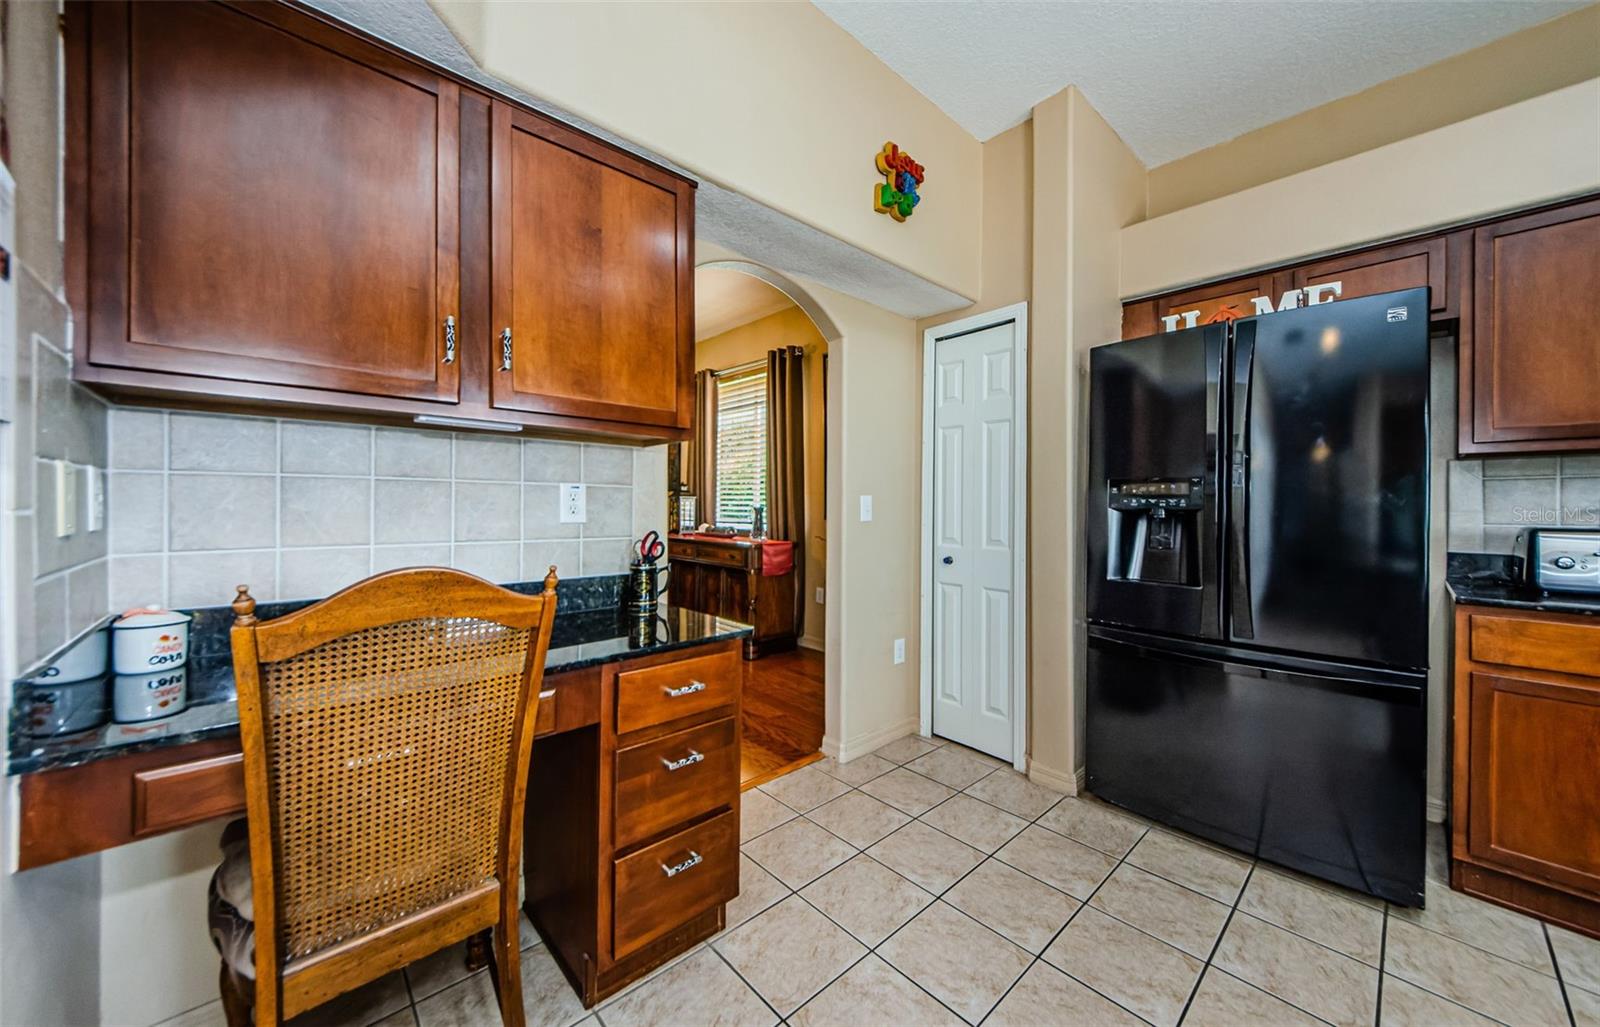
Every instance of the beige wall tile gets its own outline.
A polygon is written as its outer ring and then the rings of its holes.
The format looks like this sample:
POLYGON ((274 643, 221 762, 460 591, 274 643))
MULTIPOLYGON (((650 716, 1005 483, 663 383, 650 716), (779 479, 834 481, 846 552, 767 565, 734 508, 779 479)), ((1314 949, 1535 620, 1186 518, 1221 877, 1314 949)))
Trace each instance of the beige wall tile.
POLYGON ((520 485, 469 481, 458 481, 454 487, 454 535, 456 541, 468 542, 521 540, 522 503, 520 485))
POLYGON ((584 444, 583 449, 583 480, 591 484, 632 484, 633 478, 632 448, 592 444, 584 444))
POLYGON ((159 473, 114 471, 108 476, 107 519, 110 551, 120 554, 159 553, 165 549, 166 477, 159 473))
POLYGON ((495 583, 507 583, 520 580, 520 544, 512 542, 491 542, 483 543, 457 544, 453 546, 452 567, 477 575, 495 583))
POLYGON ((169 458, 168 467, 174 471, 221 471, 271 473, 278 471, 277 423, 269 420, 218 415, 172 413, 168 420, 169 458))
POLYGON ((285 549, 281 555, 278 595, 279 599, 321 599, 367 577, 372 553, 367 547, 347 548, 285 549))
POLYGON ((388 428, 376 428, 374 439, 374 472, 380 476, 440 478, 450 478, 452 465, 452 438, 449 434, 416 430, 388 428))
POLYGON ((531 482, 563 483, 582 481, 582 447, 575 443, 540 440, 526 440, 522 442, 523 452, 523 480, 531 482))
POLYGON ((288 473, 367 475, 371 473, 373 428, 362 426, 284 421, 281 434, 281 472, 288 473))
POLYGON ((520 442, 514 439, 487 438, 462 434, 455 437, 454 474, 457 479, 511 481, 519 481, 522 475, 520 442))
POLYGON ((176 474, 168 480, 168 514, 169 548, 174 551, 269 548, 277 543, 277 481, 270 476, 215 474, 176 474))
POLYGON ((408 543, 450 540, 452 519, 451 482, 445 481, 390 479, 379 479, 374 482, 374 542, 379 543, 408 543))
POLYGON ((560 519, 559 500, 559 486, 555 484, 531 484, 523 486, 523 538, 536 540, 576 538, 582 534, 584 526, 577 523, 562 523, 560 519))
POLYGON ((165 467, 166 453, 166 415, 164 411, 121 407, 110 410, 108 428, 111 468, 119 470, 160 470, 165 467))
POLYGON ((261 602, 277 600, 276 554, 272 549, 231 552, 177 553, 168 556, 168 605, 175 608, 224 605, 232 601, 236 584, 249 585, 251 595, 261 602))
POLYGON ((280 487, 281 503, 279 545, 290 546, 367 544, 371 542, 372 498, 372 481, 366 478, 306 477, 284 476, 280 487))

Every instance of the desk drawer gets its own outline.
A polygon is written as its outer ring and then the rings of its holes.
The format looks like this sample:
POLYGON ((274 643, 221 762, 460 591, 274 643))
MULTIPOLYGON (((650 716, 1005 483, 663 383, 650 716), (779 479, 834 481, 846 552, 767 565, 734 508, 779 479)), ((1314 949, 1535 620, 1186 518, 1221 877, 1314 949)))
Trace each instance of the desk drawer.
POLYGON ((669 555, 669 559, 680 559, 738 569, 746 569, 750 566, 748 554, 752 551, 746 548, 696 544, 692 543, 674 543, 669 555))
POLYGON ((702 913, 735 897, 738 891, 739 857, 737 838, 737 813, 731 810, 615 862, 613 917, 613 957, 619 960, 702 913))
POLYGON ((616 732, 622 734, 704 712, 737 702, 743 669, 736 651, 727 651, 619 673, 616 686, 616 732))
POLYGON ((1477 662, 1589 676, 1600 676, 1600 623, 1594 624, 1474 613, 1469 618, 1470 658, 1477 662))
POLYGON ((233 753, 157 768, 136 771, 133 775, 133 836, 139 837, 171 830, 242 810, 244 804, 243 753, 233 753))
POLYGON ((739 757, 735 719, 730 717, 617 751, 616 756, 615 847, 620 849, 722 806, 731 806, 738 801, 739 757))

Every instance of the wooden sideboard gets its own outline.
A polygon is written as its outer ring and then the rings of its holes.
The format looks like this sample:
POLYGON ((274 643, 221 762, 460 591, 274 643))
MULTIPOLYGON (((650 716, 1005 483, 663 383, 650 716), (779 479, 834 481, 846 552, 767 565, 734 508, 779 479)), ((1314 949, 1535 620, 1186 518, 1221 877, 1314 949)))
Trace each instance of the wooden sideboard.
MULTIPOLYGON (((798 639, 794 624, 795 576, 793 571, 777 575, 763 574, 761 544, 741 539, 718 540, 700 536, 672 536, 669 540, 669 599, 672 605, 752 624, 754 632, 744 643, 746 659, 796 648, 798 639)), ((796 545, 795 560, 802 558, 796 545)))
POLYGON ((1451 886, 1469 893, 1600 938, 1600 618, 1464 604, 1455 607, 1451 854, 1451 886))

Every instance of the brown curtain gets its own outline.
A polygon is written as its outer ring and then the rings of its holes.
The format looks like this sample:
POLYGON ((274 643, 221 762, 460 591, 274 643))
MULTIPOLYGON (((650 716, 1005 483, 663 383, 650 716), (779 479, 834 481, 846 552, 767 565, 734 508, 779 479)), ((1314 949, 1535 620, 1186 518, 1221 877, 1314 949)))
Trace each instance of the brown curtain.
POLYGON ((803 349, 791 346, 770 351, 767 360, 768 448, 768 537, 795 542, 794 569, 795 578, 794 629, 797 635, 803 634, 804 620, 806 528, 805 524, 804 403, 803 349))
POLYGON ((713 370, 702 370, 695 374, 695 419, 694 432, 686 465, 690 492, 696 497, 696 524, 715 522, 717 399, 715 376, 713 370))

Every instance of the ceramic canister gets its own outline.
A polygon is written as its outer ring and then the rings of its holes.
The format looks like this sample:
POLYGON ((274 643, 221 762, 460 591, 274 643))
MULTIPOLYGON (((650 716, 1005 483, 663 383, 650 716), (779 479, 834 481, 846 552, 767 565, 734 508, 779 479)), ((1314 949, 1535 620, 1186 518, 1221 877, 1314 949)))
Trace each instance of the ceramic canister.
POLYGON ((187 706, 186 668, 178 667, 149 674, 115 676, 112 687, 114 720, 125 723, 157 719, 178 713, 187 706))
POLYGON ((153 608, 131 609, 113 624, 112 669, 116 674, 147 674, 163 668, 181 667, 187 661, 190 614, 153 608))

